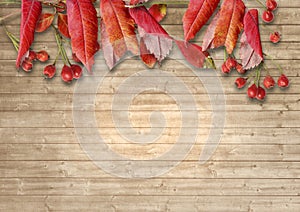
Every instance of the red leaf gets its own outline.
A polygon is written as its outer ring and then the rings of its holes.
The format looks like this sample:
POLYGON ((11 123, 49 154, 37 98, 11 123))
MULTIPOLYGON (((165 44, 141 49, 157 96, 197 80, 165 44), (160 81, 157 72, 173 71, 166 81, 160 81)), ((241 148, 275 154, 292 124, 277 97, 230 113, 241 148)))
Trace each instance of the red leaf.
POLYGON ((132 8, 129 10, 130 14, 135 21, 139 27, 140 36, 143 37, 146 46, 150 53, 154 54, 157 60, 160 62, 168 55, 172 47, 172 39, 168 34, 154 18, 143 5, 142 7, 132 8))
POLYGON ((204 25, 209 19, 210 18, 217 7, 220 1, 221 0, 191 0, 185 13, 183 17, 183 22, 184 36, 186 41, 188 41, 194 38, 197 32, 201 30, 201 29, 204 25))
POLYGON ((214 35, 213 44, 214 47, 219 47, 224 45, 225 46, 228 53, 229 54, 231 54, 237 42, 239 34, 243 28, 243 19, 245 11, 245 6, 242 0, 224 0, 220 12, 220 16, 217 23, 214 35))
POLYGON ((62 35, 68 38, 70 38, 70 35, 68 29, 68 19, 66 14, 58 13, 58 17, 57 21, 58 29, 62 35))
POLYGON ((42 32, 48 29, 52 23, 54 18, 54 14, 48 13, 45 13, 41 14, 35 30, 37 32, 42 32))
POLYGON ((165 4, 155 4, 151 6, 148 11, 149 11, 149 12, 154 18, 157 22, 159 22, 166 16, 167 12, 167 5, 165 4))
POLYGON ((183 55, 189 63, 196 67, 201 68, 203 67, 204 61, 206 57, 206 56, 203 52, 201 47, 195 44, 188 43, 184 41, 174 40, 181 51, 183 55))
POLYGON ((85 66, 90 72, 92 67, 94 63, 94 57, 95 53, 99 50, 99 45, 97 41, 98 35, 98 26, 97 13, 94 6, 90 0, 67 0, 66 3, 67 7, 68 23, 68 28, 71 39, 71 44, 73 53, 75 53, 78 58, 85 66))
POLYGON ((215 28, 216 30, 216 25, 220 16, 220 15, 219 11, 215 16, 212 21, 208 27, 203 39, 203 43, 202 45, 203 51, 205 51, 210 48, 214 48, 213 42, 214 38, 215 28))
POLYGON ((247 12, 244 18, 244 24, 245 28, 244 32, 241 37, 240 57, 241 57, 243 68, 247 70, 255 67, 259 65, 263 60, 263 56, 261 42, 259 30, 258 16, 258 12, 256 9, 252 9, 247 12))
POLYGON ((144 41, 143 37, 141 37, 140 42, 140 56, 145 65, 149 67, 149 68, 153 68, 157 61, 157 60, 154 55, 155 54, 151 54, 149 50, 148 50, 144 41))
POLYGON ((16 66, 19 67, 21 62, 24 58, 24 56, 28 51, 34 39, 34 34, 36 26, 37 23, 42 10, 42 7, 40 2, 36 0, 22 0, 21 12, 21 16, 20 37, 20 41, 17 59, 16 62, 16 66))
POLYGON ((130 0, 130 3, 128 4, 133 5, 144 3, 150 1, 148 0, 130 0))
MULTIPOLYGON (((102 15, 102 24, 105 28, 105 32, 101 32, 106 35, 109 42, 105 45, 111 45, 112 51, 116 58, 120 58, 128 51, 130 51, 137 56, 138 52, 138 42, 135 34, 134 21, 130 16, 128 10, 125 6, 124 2, 121 0, 100 0, 100 11, 102 15)), ((106 61, 109 67, 111 68, 111 65, 116 63, 110 61, 106 61)), ((108 55, 107 58, 111 58, 108 55)))

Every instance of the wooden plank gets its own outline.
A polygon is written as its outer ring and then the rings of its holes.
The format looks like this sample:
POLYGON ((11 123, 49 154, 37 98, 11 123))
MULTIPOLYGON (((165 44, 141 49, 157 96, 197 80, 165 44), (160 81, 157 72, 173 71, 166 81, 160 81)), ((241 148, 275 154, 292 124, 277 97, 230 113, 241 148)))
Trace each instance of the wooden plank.
MULTIPOLYGON (((262 145, 275 144, 296 145, 300 144, 300 128, 261 128, 247 127, 243 128, 242 126, 239 128, 224 128, 221 144, 227 144, 252 145, 250 144, 262 145), (288 134, 293 136, 288 137, 286 135, 288 134)), ((20 128, 0 128, 0 134, 3 139, 0 140, 0 144, 65 144, 78 143, 74 128, 33 128, 24 127, 20 128)), ((101 135, 112 138, 105 141, 109 144, 111 143, 120 144, 129 143, 123 139, 120 139, 120 135, 115 128, 101 128, 101 135)), ((179 132, 178 128, 172 127, 174 128, 166 128, 161 135, 165 140, 171 140, 178 136, 180 132, 179 132)), ((210 128, 201 128, 198 135, 197 141, 201 142, 203 138, 210 132, 210 128)), ((133 132, 129 129, 128 131, 124 131, 123 136, 132 136, 133 132)), ((138 133, 148 130, 140 127, 137 131, 138 133)), ((159 140, 154 143, 167 143, 162 140, 159 140)), ((90 132, 87 128, 86 132, 87 136, 90 132)), ((192 141, 187 141, 187 143, 194 142, 192 141)))
MULTIPOLYGON (((300 152, 300 145, 277 145, 273 144, 267 145, 252 144, 254 145, 224 144, 221 141, 215 152, 211 158, 211 161, 290 161, 300 161, 299 150, 300 152)), ((0 144, 0 150, 4 153, 0 155, 0 160, 22 161, 23 160, 52 160, 56 161, 67 160, 81 160, 88 161, 90 160, 87 154, 79 144, 0 144)), ((158 165, 160 161, 153 159, 168 152, 173 146, 172 140, 167 144, 151 144, 147 145, 129 144, 109 144, 108 148, 120 155, 130 158, 132 160, 144 160, 149 166, 158 165)), ((186 160, 198 161, 199 157, 204 145, 198 143, 194 145, 186 144, 187 145, 180 144, 184 148, 191 145, 192 149, 187 155, 186 160)), ((85 150, 92 154, 99 154, 100 150, 97 149, 97 144, 91 143, 85 145, 85 150)), ((182 151, 174 152, 174 158, 180 158, 188 153, 182 151)))
MULTIPOLYGON (((278 178, 291 179, 300 179, 300 162, 279 162, 271 161, 273 162, 252 161, 248 162, 232 161, 221 162, 211 161, 200 165, 198 161, 183 161, 167 173, 155 178, 166 179, 182 179, 180 178, 189 179, 210 179, 215 178, 222 179, 220 178, 229 179, 254 178, 259 179, 263 178, 274 179, 278 178)), ((34 161, 2 161, 0 165, 0 178, 59 178, 80 178, 108 178, 112 179, 115 177, 105 172, 99 168, 91 161, 40 161, 36 160, 34 161)))
POLYGON ((65 178, 61 178, 59 181, 54 178, 13 178, 9 179, 0 179, 0 185, 5 185, 5 189, 0 190, 0 196, 11 195, 58 195, 74 196, 91 195, 107 195, 112 196, 127 195, 131 196, 150 195, 168 195, 173 196, 186 195, 193 196, 198 195, 209 196, 213 195, 217 196, 230 195, 257 195, 292 196, 297 196, 299 191, 300 181, 299 179, 192 179, 188 180, 182 179, 170 179, 166 180, 162 179, 91 179, 87 178, 83 179, 65 178))

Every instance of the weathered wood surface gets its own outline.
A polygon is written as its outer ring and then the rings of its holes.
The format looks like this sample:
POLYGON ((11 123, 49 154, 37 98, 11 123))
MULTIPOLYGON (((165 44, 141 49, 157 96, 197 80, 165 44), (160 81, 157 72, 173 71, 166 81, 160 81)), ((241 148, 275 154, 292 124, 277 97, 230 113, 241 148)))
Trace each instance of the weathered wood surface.
MULTIPOLYGON (((300 1, 288 0, 278 0, 280 7, 276 13, 276 19, 272 25, 261 25, 262 39, 265 52, 275 58, 277 64, 283 67, 292 84, 286 91, 276 88, 269 95, 264 103, 249 100, 246 96, 246 90, 241 91, 234 88, 234 79, 239 76, 236 72, 226 78, 217 73, 222 84, 226 98, 226 120, 220 143, 210 160, 204 164, 199 163, 199 157, 212 126, 213 111, 203 83, 210 77, 200 79, 184 62, 177 53, 172 53, 159 69, 180 79, 190 90, 196 103, 200 125, 197 139, 191 150, 182 162, 165 174, 151 179, 122 179, 103 171, 88 157, 77 138, 73 120, 73 112, 81 112, 73 104, 73 95, 76 83, 65 85, 58 76, 51 80, 44 80, 41 70, 44 64, 35 64, 34 70, 30 74, 15 70, 16 53, 5 34, 4 30, 0 27, 0 203, 0 211, 281 211, 300 211, 300 80, 299 76, 300 44, 300 20, 299 15, 300 1), (276 30, 282 32, 282 41, 278 46, 268 42, 269 32, 276 30)), ((176 90, 176 85, 168 81, 168 88, 175 90, 174 94, 167 95, 162 91, 149 90, 134 97, 129 109, 123 108, 124 113, 117 116, 123 129, 123 136, 131 136, 135 133, 141 134, 147 132, 151 127, 150 115, 153 110, 161 111, 166 117, 166 127, 157 141, 148 145, 140 145, 128 142, 116 129, 111 113, 112 100, 118 87, 130 76, 142 70, 147 70, 137 58, 128 58, 112 72, 108 72, 102 55, 98 53, 93 75, 85 74, 85 78, 92 77, 105 78, 95 98, 95 107, 86 106, 86 111, 95 109, 97 121, 102 136, 110 148, 121 155, 136 160, 148 160, 169 150, 181 133, 189 133, 181 129, 180 109, 173 97, 183 99, 184 105, 192 105, 191 101, 182 90, 176 90), (133 132, 125 121, 128 117, 125 111, 129 111, 129 118, 134 127, 133 132)), ((178 38, 184 37, 181 22, 188 0, 181 0, 182 5, 177 5, 177 0, 168 0, 174 4, 168 8, 168 15, 162 23, 166 30, 172 35, 178 38)), ((46 49, 53 56, 57 51, 54 37, 49 31, 36 36, 35 50, 46 49)), ((7 21, 7 28, 18 35, 19 29, 19 16, 17 15, 7 21)), ((0 16, 19 11, 17 5, 4 6, 0 5, 0 16)), ((267 57, 266 64, 272 74, 277 78, 280 74, 275 64, 267 57)), ((212 54, 218 67, 222 64, 223 52, 215 49, 212 54)), ((245 3, 251 7, 261 7, 252 0, 245 3)), ((195 42, 201 44, 203 32, 196 37, 195 42)), ((217 98, 221 93, 214 91, 210 98, 217 98)), ((93 129, 86 128, 85 132, 88 136, 93 129)), ((179 157, 183 152, 175 152, 174 158, 179 157)), ((89 96, 89 93, 82 92, 81 97, 89 96)), ((84 127, 84 117, 78 127, 84 127)), ((189 139, 185 144, 194 144, 189 139)), ((158 164, 160 160, 148 165, 158 164)), ((91 151, 94 143, 90 142, 91 151)), ((151 122, 159 121, 154 118, 151 122)), ((155 81, 155 77, 149 80, 155 81)))

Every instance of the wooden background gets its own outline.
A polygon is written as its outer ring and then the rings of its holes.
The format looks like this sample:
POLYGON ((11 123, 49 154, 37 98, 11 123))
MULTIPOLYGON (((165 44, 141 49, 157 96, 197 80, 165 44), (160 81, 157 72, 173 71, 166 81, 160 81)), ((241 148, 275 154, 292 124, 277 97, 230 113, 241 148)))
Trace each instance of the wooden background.
MULTIPOLYGON (((106 173, 97 167, 89 158, 81 147, 76 137, 72 117, 72 98, 76 82, 70 85, 64 84, 58 76, 51 80, 45 80, 42 76, 43 65, 36 63, 33 72, 28 74, 15 69, 16 53, 1 27, 0 32, 0 164, 0 211, 94 211, 272 211, 300 211, 300 205, 300 95, 299 61, 300 57, 300 21, 299 14, 300 0, 279 0, 280 9, 276 13, 276 18, 273 24, 261 28, 264 51, 276 58, 276 62, 283 67, 292 84, 285 92, 277 88, 267 95, 267 100, 263 103, 249 100, 246 96, 246 90, 240 91, 234 88, 234 79, 239 75, 235 73, 228 77, 221 77, 226 96, 226 122, 221 142, 211 159, 203 165, 197 162, 210 127, 212 114, 207 95, 200 80, 188 69, 174 60, 169 59, 162 65, 161 69, 177 76, 193 91, 199 110, 200 132, 196 143, 185 160, 166 174, 150 179, 122 179, 106 173), (282 40, 278 46, 268 42, 269 31, 277 30, 282 33, 282 40)), ((169 124, 160 139, 155 143, 141 147, 126 142, 115 129, 110 116, 111 99, 119 84, 130 75, 145 69, 139 60, 131 59, 125 61, 106 77, 97 95, 96 106, 98 122, 102 128, 103 136, 112 149, 122 155, 135 159, 148 159, 164 153, 178 136, 180 127, 180 111, 172 98, 160 92, 147 92, 137 96, 130 107, 131 121, 139 133, 150 129, 149 115, 154 109, 163 111, 169 124)), ((171 5, 168 9, 168 17, 163 21, 163 25, 170 34, 179 38, 183 37, 181 21, 186 6, 171 5)), ((36 37, 35 50, 46 49, 54 57, 56 50, 53 32, 47 32, 36 37)), ((17 34, 19 29, 19 15, 4 22, 9 30, 17 34)), ((18 11, 19 5, 9 6, 1 5, 0 12, 1 16, 18 11)), ((94 77, 101 76, 104 62, 99 55, 94 71, 94 77)), ((219 68, 222 61, 223 51, 216 51, 212 53, 219 68)), ((274 65, 268 59, 266 63, 273 75, 277 78, 279 74, 274 65)), ((250 7, 260 6, 252 0, 244 2, 250 7)), ((196 38, 196 42, 201 42, 203 32, 196 38)))

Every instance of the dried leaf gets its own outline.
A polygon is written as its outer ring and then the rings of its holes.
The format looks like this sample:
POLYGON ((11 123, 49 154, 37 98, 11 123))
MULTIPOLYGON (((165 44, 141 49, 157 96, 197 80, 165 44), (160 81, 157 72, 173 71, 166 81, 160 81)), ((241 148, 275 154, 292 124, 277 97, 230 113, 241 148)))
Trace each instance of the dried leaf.
POLYGON ((42 32, 48 29, 51 25, 54 19, 54 14, 48 13, 42 13, 40 16, 40 17, 35 30, 37 32, 42 32))
POLYGON ((94 57, 95 53, 99 50, 99 45, 97 41, 98 35, 98 26, 97 13, 94 6, 90 0, 67 0, 66 3, 67 7, 68 23, 68 28, 71 39, 72 52, 75 53, 78 58, 85 66, 90 72, 94 63, 94 57))
POLYGON ((188 41, 194 38, 197 32, 199 32, 201 29, 213 14, 217 7, 220 1, 221 0, 191 0, 185 13, 183 17, 183 20, 184 37, 186 41, 188 41))
POLYGON ((16 67, 20 67, 21 62, 24 58, 24 56, 28 51, 34 39, 34 34, 36 26, 42 10, 42 7, 40 2, 36 0, 22 0, 21 12, 21 16, 20 37, 20 41, 17 59, 16 62, 16 67))
MULTIPOLYGON (((113 54, 115 58, 121 58, 128 51, 132 52, 135 55, 137 55, 139 50, 138 43, 137 39, 135 34, 134 21, 130 16, 128 10, 125 6, 124 2, 121 0, 101 0, 100 5, 100 11, 102 15, 102 24, 105 28, 105 32, 103 32, 106 36, 109 42, 104 45, 111 45, 113 50, 113 54)), ((106 61, 110 69, 115 62, 110 61, 106 61)), ((111 58, 110 55, 104 58, 111 58)), ((104 54, 105 57, 105 51, 104 54)))
POLYGON ((220 16, 220 15, 219 11, 214 17, 212 21, 208 27, 203 39, 203 42, 202 47, 203 51, 205 51, 210 48, 214 48, 213 42, 214 38, 215 28, 216 30, 216 25, 220 16))
POLYGON ((68 18, 66 14, 58 13, 58 17, 57 22, 59 32, 64 36, 68 38, 70 38, 70 35, 68 29, 68 18))
POLYGON ((160 62, 168 55, 172 47, 172 39, 168 34, 155 19, 148 11, 144 6, 140 6, 142 7, 132 8, 129 10, 130 14, 135 21, 139 27, 139 33, 141 37, 143 37, 146 46, 150 53, 154 54, 157 60, 160 62))
POLYGON ((259 30, 258 16, 258 12, 256 9, 252 9, 247 12, 244 18, 244 22, 245 30, 241 37, 240 58, 241 58, 243 67, 245 70, 253 68, 259 65, 263 60, 263 56, 261 42, 259 30))
POLYGON ((231 54, 237 42, 239 34, 243 28, 243 19, 245 11, 245 6, 242 0, 224 0, 220 10, 220 16, 217 23, 215 30, 213 42, 213 46, 216 47, 225 46, 228 53, 229 54, 231 54))

